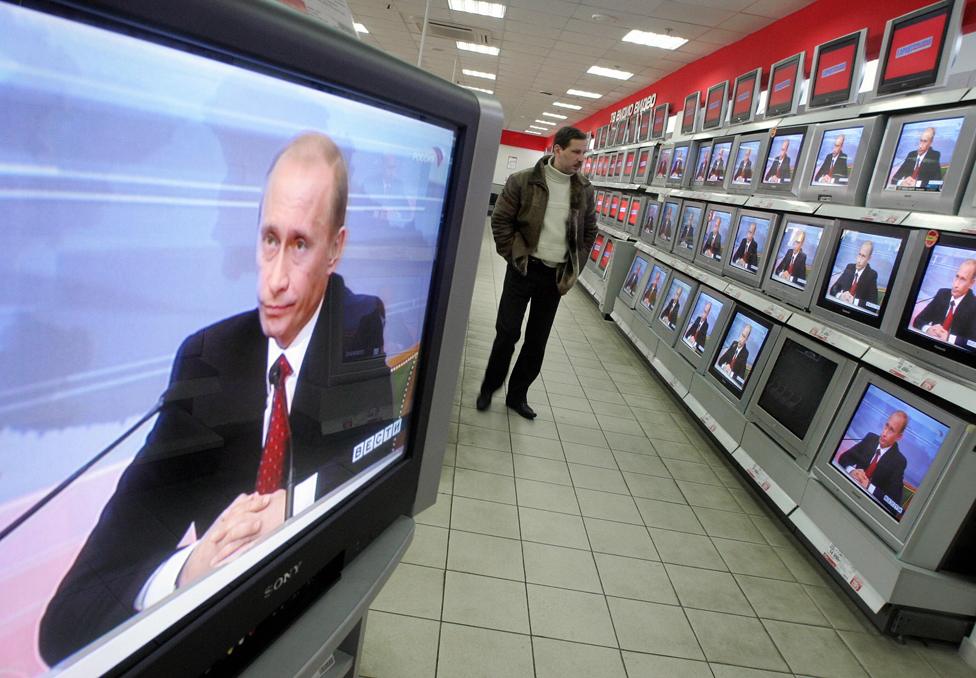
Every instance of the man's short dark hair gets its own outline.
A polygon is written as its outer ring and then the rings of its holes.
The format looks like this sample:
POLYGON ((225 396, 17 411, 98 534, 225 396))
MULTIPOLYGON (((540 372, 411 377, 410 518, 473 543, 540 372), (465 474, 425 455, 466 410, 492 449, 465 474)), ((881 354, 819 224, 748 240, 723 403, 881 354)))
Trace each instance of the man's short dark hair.
POLYGON ((557 131, 554 138, 553 145, 565 149, 568 147, 572 140, 579 139, 586 140, 586 134, 577 128, 569 126, 564 126, 557 131))

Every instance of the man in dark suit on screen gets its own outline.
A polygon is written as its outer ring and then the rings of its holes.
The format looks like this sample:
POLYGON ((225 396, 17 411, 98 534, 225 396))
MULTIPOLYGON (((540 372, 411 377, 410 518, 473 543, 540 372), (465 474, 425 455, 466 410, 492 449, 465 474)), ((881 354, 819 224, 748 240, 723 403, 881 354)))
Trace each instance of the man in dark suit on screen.
POLYGON ((740 240, 733 257, 733 262, 739 266, 751 270, 756 270, 758 266, 758 253, 757 244, 755 240, 756 226, 755 222, 750 222, 747 231, 746 237, 740 240))
POLYGON ((736 167, 733 176, 733 183, 748 183, 752 181, 753 172, 751 156, 751 148, 746 148, 742 158, 736 167))
POLYGON ((712 163, 712 165, 707 178, 708 181, 724 181, 725 165, 725 154, 724 149, 720 149, 717 153, 712 163))
POLYGON ((976 296, 971 289, 976 279, 976 259, 969 259, 960 264, 954 276, 951 288, 941 288, 911 323, 914 328, 943 342, 950 343, 969 350, 976 348, 976 296))
POLYGON ((719 216, 715 215, 710 224, 710 229, 703 242, 701 250, 703 255, 716 259, 721 258, 722 248, 722 242, 720 230, 721 222, 719 216))
POLYGON ((847 162, 848 157, 843 151, 843 145, 845 141, 845 135, 840 135, 834 140, 834 145, 831 151, 823 160, 815 172, 814 181, 817 183, 828 184, 841 183, 839 180, 848 178, 849 170, 847 162))
POLYGON ((655 274, 653 281, 646 287, 642 302, 646 308, 651 309, 655 305, 659 289, 660 276, 660 272, 655 274))
POLYGON ((662 321, 666 322, 671 329, 675 327, 680 309, 680 299, 682 295, 682 288, 677 287, 673 296, 668 302, 662 311, 659 317, 662 321))
POLYGON ((223 320, 190 335, 177 351, 164 404, 144 445, 124 472, 90 536, 48 606, 39 629, 40 654, 52 665, 135 615, 245 553, 287 519, 345 483, 393 448, 393 390, 384 352, 385 310, 379 298, 352 293, 336 272, 346 241, 347 169, 340 151, 328 136, 308 132, 294 139, 276 158, 268 174, 261 206, 256 248, 258 308, 223 320))
POLYGON ((692 214, 686 213, 684 221, 679 231, 678 244, 687 248, 687 249, 691 249, 694 247, 695 231, 692 214))
POLYGON ((751 332, 751 325, 745 324, 742 329, 739 338, 730 344, 719 358, 718 365, 725 375, 738 381, 744 381, 748 362, 749 352, 747 346, 747 342, 751 332))
POLYGON ((702 151, 702 156, 700 160, 694 177, 696 181, 704 181, 709 168, 710 156, 710 149, 707 148, 702 151))
POLYGON ((910 152, 899 167, 890 178, 889 183, 901 188, 911 189, 918 188, 924 189, 928 187, 929 182, 935 181, 942 182, 942 173, 939 151, 931 148, 936 131, 933 127, 927 127, 920 136, 918 148, 910 152))
POLYGON ((706 302, 701 313, 693 322, 689 324, 688 328, 684 335, 684 339, 698 349, 703 349, 707 338, 708 328, 708 316, 711 310, 712 306, 711 302, 706 302))
POLYGON ((807 275, 806 268, 806 255, 802 248, 805 241, 805 232, 801 229, 796 233, 791 247, 776 265, 774 273, 781 278, 789 281, 795 283, 799 280, 806 280, 807 275))
POLYGON ((667 240, 671 240, 673 229, 672 216, 673 210, 665 208, 661 226, 659 233, 660 236, 667 240))
POLYGON ((860 246, 854 263, 848 264, 835 282, 829 289, 829 294, 846 303, 862 307, 871 304, 876 306, 878 301, 877 272, 870 266, 869 262, 873 252, 873 241, 865 241, 860 246))
POLYGON ((780 152, 771 165, 764 178, 764 182, 771 183, 790 183, 792 176, 791 160, 788 154, 790 144, 789 140, 784 140, 781 145, 780 152))
POLYGON ((900 410, 892 413, 886 421, 880 435, 870 432, 859 442, 840 455, 837 462, 853 480, 869 494, 876 498, 884 509, 896 517, 900 515, 901 511, 892 506, 886 498, 900 509, 904 491, 904 477, 907 461, 897 445, 909 423, 908 414, 900 410))

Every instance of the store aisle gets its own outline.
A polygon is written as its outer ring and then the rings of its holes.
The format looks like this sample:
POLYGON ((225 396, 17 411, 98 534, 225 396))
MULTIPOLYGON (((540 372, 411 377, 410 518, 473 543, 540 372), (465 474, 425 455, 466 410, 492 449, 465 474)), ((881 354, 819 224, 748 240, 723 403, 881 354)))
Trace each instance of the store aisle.
POLYGON ((756 678, 782 675, 921 678, 976 676, 948 646, 901 645, 877 634, 709 442, 610 322, 604 321, 584 290, 576 287, 561 304, 541 377, 529 392, 529 403, 540 415, 531 423, 506 410, 500 391, 488 412, 476 412, 474 404, 493 337, 494 314, 505 268, 486 229, 437 505, 418 516, 414 542, 368 616, 362 675, 372 678, 640 678, 649 677, 756 678))

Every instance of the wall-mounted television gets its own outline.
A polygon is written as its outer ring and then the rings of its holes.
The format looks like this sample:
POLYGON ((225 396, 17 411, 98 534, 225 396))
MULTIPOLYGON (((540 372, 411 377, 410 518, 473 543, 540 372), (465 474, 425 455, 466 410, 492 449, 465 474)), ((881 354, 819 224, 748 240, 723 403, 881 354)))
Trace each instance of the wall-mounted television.
POLYGON ((754 119, 759 98, 759 94, 761 86, 762 68, 756 68, 737 77, 734 83, 730 108, 729 124, 732 125, 750 122, 754 119))
POLYGON ((0 100, 5 133, 0 160, 19 195, 5 195, 4 236, 13 252, 3 263, 4 353, 18 356, 6 365, 3 415, 2 597, 6 600, 0 666, 19 675, 203 675, 238 646, 246 653, 268 642, 260 625, 273 614, 285 627, 292 611, 281 607, 315 578, 325 588, 341 575, 341 568, 402 515, 413 515, 422 465, 445 424, 439 411, 460 345, 451 338, 465 317, 448 310, 450 295, 469 288, 474 242, 464 233, 482 223, 503 120, 499 105, 411 66, 279 3, 101 2, 0 3, 3 61, 0 100), (290 272, 304 282, 283 291, 271 279, 290 272), (239 541, 222 539, 220 517, 235 528, 239 541), (287 426, 291 437, 263 434, 287 426))
POLYGON ((881 96, 941 86, 945 84, 950 66, 959 48, 961 18, 965 2, 954 0, 943 0, 887 21, 876 75, 875 94, 881 96))
POLYGON ((625 278, 618 297, 626 303, 629 308, 633 308, 637 302, 640 293, 644 288, 651 269, 649 256, 642 252, 638 251, 625 278))
POLYGON ((611 237, 607 237, 605 244, 598 263, 598 269, 602 278, 606 278, 615 250, 615 240, 611 237))
POLYGON ((849 205, 863 205, 873 172, 885 125, 885 118, 878 116, 816 125, 810 133, 809 148, 799 176, 798 197, 810 201, 832 202, 849 205))
POLYGON ((604 200, 607 192, 603 190, 600 190, 595 192, 595 211, 598 217, 602 216, 604 200))
POLYGON ((666 291, 660 300, 655 312, 656 318, 655 322, 651 324, 652 329, 667 345, 673 345, 683 326, 683 322, 689 311, 698 283, 695 279, 689 277, 675 270, 671 275, 666 287, 666 291))
POLYGON ((696 251, 696 246, 704 217, 706 205, 702 202, 689 200, 685 200, 682 205, 677 227, 677 233, 673 250, 675 254, 690 261, 694 259, 696 251))
POLYGON ((763 166, 762 161, 769 138, 767 132, 736 136, 732 149, 731 159, 727 168, 724 187, 726 191, 736 193, 750 193, 754 192, 762 175, 763 166))
POLYGON ((637 140, 639 111, 634 111, 631 115, 626 118, 626 122, 624 142, 626 144, 635 143, 637 140))
POLYGON ((698 116, 700 105, 700 90, 689 94, 685 97, 680 124, 680 133, 683 135, 690 135, 697 131, 698 116))
POLYGON ((645 206, 643 214, 641 218, 640 227, 637 235, 639 239, 647 244, 653 244, 655 239, 656 227, 658 220, 661 207, 661 202, 648 197, 645 200, 645 206))
POLYGON ((722 204, 708 204, 698 240, 697 250, 694 261, 698 266, 708 269, 717 274, 722 274, 724 255, 729 247, 734 216, 736 208, 722 204))
POLYGON ((725 275, 755 287, 761 287, 769 256, 769 249, 777 234, 777 213, 741 208, 736 213, 734 234, 726 250, 723 269, 725 275))
POLYGON ((666 251, 671 251, 674 245, 680 211, 681 209, 682 199, 668 197, 664 199, 660 212, 658 224, 654 241, 655 246, 666 251))
POLYGON ((721 335, 734 307, 734 303, 730 299, 707 286, 701 285, 698 289, 674 348, 700 372, 704 371, 713 355, 717 341, 713 337, 721 335))
POLYGON ((694 172, 691 178, 690 184, 695 187, 703 186, 708 174, 711 164, 712 140, 705 140, 693 144, 693 154, 694 158, 690 162, 694 172))
POLYGON ((652 138, 651 133, 651 123, 653 116, 653 109, 648 108, 640 113, 636 142, 641 143, 646 143, 652 138))
POLYGON ((711 86, 707 91, 701 129, 706 130, 718 129, 724 125, 727 111, 729 82, 727 80, 711 86))
POLYGON ((716 138, 713 143, 710 155, 710 164, 703 185, 707 187, 716 188, 720 188, 724 187, 727 171, 728 173, 733 146, 737 137, 731 136, 716 138))
POLYGON ((621 175, 621 183, 630 183, 634 172, 635 164, 637 157, 637 150, 632 149, 625 151, 625 158, 623 163, 623 167, 621 175))
POLYGON ((766 193, 786 193, 793 194, 797 192, 806 151, 807 127, 778 128, 774 136, 769 138, 762 168, 762 175, 757 190, 766 193))
POLYGON ((631 183, 640 184, 648 184, 650 173, 653 167, 654 151, 654 146, 645 146, 639 149, 632 177, 631 178, 631 183))
POLYGON ((835 221, 831 220, 795 214, 784 214, 781 219, 781 228, 770 250, 772 256, 762 288, 767 294, 802 309, 808 309, 819 283, 825 260, 828 255, 829 244, 834 236, 835 221))
POLYGON ((808 88, 809 92, 807 110, 849 104, 856 99, 861 85, 867 29, 862 29, 816 46, 813 55, 808 88))
POLYGON ((668 179, 673 154, 674 146, 669 144, 660 146, 652 175, 650 184, 654 186, 664 186, 668 179))
POLYGON ((622 196, 622 195, 619 191, 616 191, 611 194, 607 216, 608 223, 616 222, 622 196))
POLYGON ((673 148, 671 162, 666 181, 667 185, 673 187, 680 187, 685 185, 688 174, 687 170, 689 161, 690 147, 690 142, 676 143, 673 148))
POLYGON ((665 286, 671 272, 670 268, 655 261, 651 263, 651 268, 635 308, 637 313, 648 326, 652 325, 655 320, 655 312, 661 299, 665 293, 665 286))
POLYGON ((744 412, 756 384, 755 376, 762 371, 769 354, 768 346, 774 342, 780 328, 769 318, 745 306, 737 304, 712 356, 705 377, 718 387, 719 391, 740 410, 744 412))
POLYGON ((976 106, 966 106, 893 117, 889 120, 866 202, 869 207, 876 207, 934 212, 944 214, 955 214, 972 167, 974 146, 976 139, 976 106))
POLYGON ((663 139, 667 131, 667 124, 670 112, 670 103, 664 103, 656 106, 653 110, 653 115, 651 128, 650 139, 663 139))
POLYGON ((641 219, 646 198, 642 196, 632 197, 627 217, 625 222, 624 229, 633 236, 638 236, 641 225, 641 219))
POLYGON ((766 102, 765 119, 795 114, 798 106, 804 74, 804 62, 805 52, 800 52, 771 65, 766 102))
POLYGON ((628 193, 621 194, 620 203, 617 212, 616 223, 611 225, 621 229, 626 223, 629 213, 631 197, 628 193))

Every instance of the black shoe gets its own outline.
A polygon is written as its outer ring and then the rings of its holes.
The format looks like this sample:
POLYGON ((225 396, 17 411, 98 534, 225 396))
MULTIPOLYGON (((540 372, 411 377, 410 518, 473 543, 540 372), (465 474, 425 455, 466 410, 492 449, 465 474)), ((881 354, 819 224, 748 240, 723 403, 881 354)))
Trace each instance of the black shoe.
POLYGON ((517 403, 509 401, 505 401, 507 406, 521 416, 530 420, 536 418, 537 414, 528 404, 525 400, 517 403))
POLYGON ((476 401, 476 409, 479 411, 483 411, 487 410, 490 406, 491 402, 492 394, 484 391, 481 391, 476 401))

